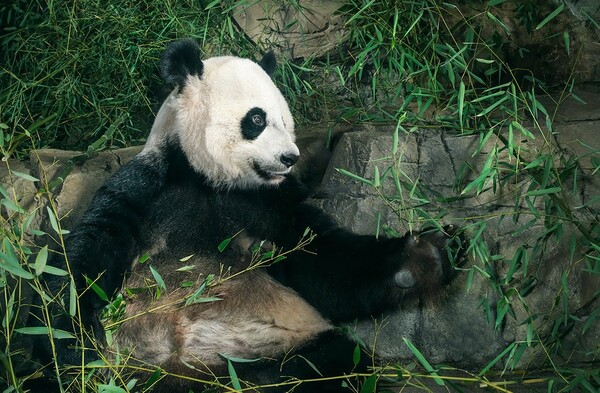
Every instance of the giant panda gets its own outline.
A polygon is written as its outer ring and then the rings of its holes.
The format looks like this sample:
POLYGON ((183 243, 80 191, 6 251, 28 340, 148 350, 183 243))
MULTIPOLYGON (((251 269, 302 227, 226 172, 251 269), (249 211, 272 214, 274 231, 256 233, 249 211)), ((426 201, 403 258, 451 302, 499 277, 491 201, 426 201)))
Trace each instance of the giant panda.
MULTIPOLYGON (((171 42, 160 60, 161 73, 172 90, 158 112, 144 149, 99 189, 85 214, 66 239, 64 257, 57 254, 54 264, 65 267, 67 259, 79 296, 79 317, 84 329, 101 341, 104 331, 99 318, 105 303, 91 287, 90 282, 108 294, 125 293, 126 309, 102 357, 118 351, 139 369, 151 371, 160 368, 167 377, 155 384, 154 391, 200 391, 216 380, 228 383, 232 366, 245 387, 265 386, 258 391, 342 391, 341 380, 326 378, 366 369, 368 361, 358 361, 353 355, 357 344, 337 325, 376 314, 399 306, 409 298, 435 296, 455 273, 447 247, 456 232, 454 228, 387 239, 350 233, 336 225, 325 213, 307 202, 309 191, 292 169, 301 155, 295 141, 293 119, 285 99, 270 78, 276 62, 269 53, 259 62, 229 56, 201 59, 199 46, 192 38, 171 42)), ((59 364, 82 364, 80 348, 90 343, 71 340, 54 341, 59 364)), ((48 290, 68 305, 68 278, 55 277, 47 282, 48 290)), ((60 306, 54 306, 53 328, 73 330, 72 320, 60 306)), ((37 347, 51 354, 51 344, 46 339, 37 347)), ((84 363, 97 356, 87 350, 84 363)))

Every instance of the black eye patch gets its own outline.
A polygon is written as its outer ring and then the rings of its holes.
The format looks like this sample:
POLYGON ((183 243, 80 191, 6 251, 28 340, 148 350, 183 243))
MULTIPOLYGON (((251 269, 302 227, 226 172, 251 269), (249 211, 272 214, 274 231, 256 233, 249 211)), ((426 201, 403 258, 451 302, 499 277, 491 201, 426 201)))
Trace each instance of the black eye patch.
POLYGON ((266 126, 266 112, 260 108, 256 107, 249 110, 244 117, 241 122, 241 127, 242 135, 244 139, 253 140, 257 138, 262 132, 266 126))

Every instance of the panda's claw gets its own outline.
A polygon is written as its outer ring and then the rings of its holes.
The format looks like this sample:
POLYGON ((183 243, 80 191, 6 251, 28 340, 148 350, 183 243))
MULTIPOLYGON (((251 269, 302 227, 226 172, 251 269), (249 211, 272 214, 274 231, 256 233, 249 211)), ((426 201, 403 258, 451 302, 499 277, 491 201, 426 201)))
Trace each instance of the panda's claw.
POLYGON ((408 269, 404 269, 397 272, 394 276, 394 281, 395 283, 398 287, 407 289, 412 287, 416 284, 416 280, 414 276, 408 269))
POLYGON ((403 257, 400 268, 394 275, 394 284, 404 290, 410 290, 426 296, 428 292, 435 292, 442 286, 450 282, 454 276, 456 272, 453 266, 457 266, 462 262, 463 241, 458 228, 453 225, 449 225, 440 230, 433 231, 427 230, 410 236, 405 243, 403 257))

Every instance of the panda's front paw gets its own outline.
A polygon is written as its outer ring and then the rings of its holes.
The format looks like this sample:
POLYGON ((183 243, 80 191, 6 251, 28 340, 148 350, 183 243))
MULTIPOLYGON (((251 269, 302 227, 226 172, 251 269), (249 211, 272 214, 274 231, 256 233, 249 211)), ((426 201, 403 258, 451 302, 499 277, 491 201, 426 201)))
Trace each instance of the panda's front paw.
POLYGON ((412 290, 421 294, 427 294, 427 292, 435 292, 440 287, 450 282, 455 274, 454 266, 460 265, 463 260, 463 239, 456 226, 448 225, 441 231, 434 231, 428 230, 417 234, 409 235, 404 239, 404 245, 401 259, 400 268, 394 275, 394 282, 397 287, 406 290, 412 290))

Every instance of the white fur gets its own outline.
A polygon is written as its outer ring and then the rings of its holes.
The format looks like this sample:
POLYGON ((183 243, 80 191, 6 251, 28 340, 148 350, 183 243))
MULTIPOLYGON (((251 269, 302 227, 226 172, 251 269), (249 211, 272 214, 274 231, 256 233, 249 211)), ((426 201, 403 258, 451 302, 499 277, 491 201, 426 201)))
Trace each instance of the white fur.
POLYGON ((249 60, 229 56, 211 58, 203 61, 204 71, 201 77, 189 76, 181 92, 174 91, 163 104, 158 114, 144 150, 144 154, 159 151, 165 141, 176 137, 190 163, 197 171, 203 173, 216 187, 233 188, 253 188, 264 185, 278 185, 290 169, 279 161, 282 154, 300 155, 295 143, 294 124, 287 103, 266 72, 257 64, 249 60), (241 121, 249 110, 255 107, 263 109, 267 114, 265 130, 254 140, 244 139, 241 132, 241 121), (273 176, 268 180, 259 176, 254 169, 255 164, 273 176))

